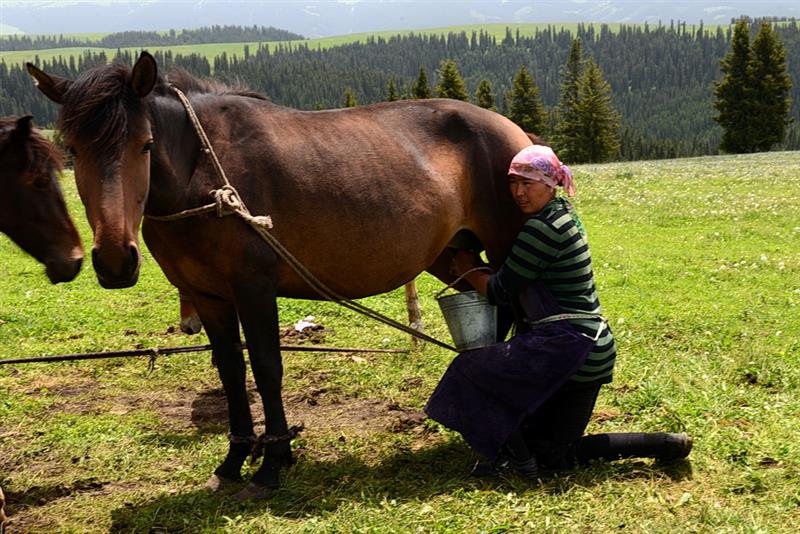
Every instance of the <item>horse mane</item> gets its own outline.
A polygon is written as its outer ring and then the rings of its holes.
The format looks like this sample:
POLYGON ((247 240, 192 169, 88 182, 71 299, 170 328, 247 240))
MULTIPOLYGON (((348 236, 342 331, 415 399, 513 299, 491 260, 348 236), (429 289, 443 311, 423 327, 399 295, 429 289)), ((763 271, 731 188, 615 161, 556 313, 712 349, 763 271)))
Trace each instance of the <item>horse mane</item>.
POLYGON ((169 85, 174 86, 185 93, 195 93, 210 94, 222 96, 227 95, 241 96, 263 100, 269 100, 266 96, 251 89, 242 84, 238 83, 231 85, 214 80, 200 79, 183 69, 176 67, 169 71, 166 78, 160 78, 159 82, 156 89, 158 93, 164 95, 169 92, 169 85))
POLYGON ((62 108, 57 125, 66 139, 80 139, 85 141, 91 156, 97 157, 102 154, 107 162, 118 155, 116 150, 105 150, 111 147, 121 147, 128 130, 127 111, 145 111, 130 87, 131 69, 124 64, 112 64, 98 67, 84 72, 72 83, 64 95, 62 108))
MULTIPOLYGON (((44 171, 47 164, 51 165, 59 172, 63 169, 64 161, 62 153, 54 144, 50 142, 36 129, 31 129, 30 133, 26 139, 24 145, 26 152, 27 170, 35 172, 44 171)), ((18 117, 2 117, 0 120, 0 151, 11 139, 12 132, 16 129, 18 117)))
MULTIPOLYGON (((90 157, 101 157, 107 162, 115 158, 122 146, 128 131, 128 113, 146 113, 147 109, 142 100, 135 95, 130 85, 132 69, 126 65, 117 63, 95 68, 84 72, 74 81, 64 95, 58 126, 66 139, 73 138, 82 140, 91 152, 90 157)), ((199 93, 221 95, 235 95, 263 100, 267 100, 266 96, 239 85, 231 86, 215 81, 200 79, 181 69, 170 70, 167 76, 160 75, 153 92, 157 95, 174 97, 168 86, 174 85, 186 93, 199 93)))

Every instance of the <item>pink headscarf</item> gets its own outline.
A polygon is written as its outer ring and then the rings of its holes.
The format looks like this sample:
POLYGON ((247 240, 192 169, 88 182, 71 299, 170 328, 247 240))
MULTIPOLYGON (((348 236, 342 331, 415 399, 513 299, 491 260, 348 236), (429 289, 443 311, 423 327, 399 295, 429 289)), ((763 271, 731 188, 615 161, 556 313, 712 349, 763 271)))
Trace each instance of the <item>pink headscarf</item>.
POLYGON ((567 165, 562 164, 552 149, 546 146, 534 144, 523 149, 512 159, 508 173, 510 175, 515 175, 539 181, 553 188, 559 185, 563 187, 568 196, 573 196, 575 192, 574 180, 571 171, 567 165))

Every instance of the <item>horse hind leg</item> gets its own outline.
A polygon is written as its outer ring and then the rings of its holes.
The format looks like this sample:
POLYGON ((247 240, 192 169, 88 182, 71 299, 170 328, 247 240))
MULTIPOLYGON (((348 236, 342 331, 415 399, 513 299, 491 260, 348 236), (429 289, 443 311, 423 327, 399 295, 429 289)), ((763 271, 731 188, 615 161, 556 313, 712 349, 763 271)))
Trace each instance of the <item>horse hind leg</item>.
POLYGON ((202 329, 202 323, 195 307, 188 293, 183 290, 179 289, 180 315, 180 327, 181 331, 189 335, 192 335, 200 333, 202 329))

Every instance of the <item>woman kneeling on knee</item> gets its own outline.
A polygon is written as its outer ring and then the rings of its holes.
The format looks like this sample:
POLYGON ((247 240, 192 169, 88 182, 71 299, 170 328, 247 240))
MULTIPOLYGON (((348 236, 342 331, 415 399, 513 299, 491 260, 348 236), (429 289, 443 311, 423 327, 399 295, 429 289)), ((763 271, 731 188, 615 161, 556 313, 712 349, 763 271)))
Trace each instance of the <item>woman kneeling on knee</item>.
POLYGON ((579 217, 568 200, 555 194, 560 185, 569 197, 575 192, 572 174, 548 146, 534 145, 522 149, 512 160, 508 173, 510 191, 518 207, 528 217, 513 245, 510 255, 494 275, 475 269, 481 263, 475 252, 459 251, 452 262, 451 274, 463 277, 494 304, 511 306, 515 312, 517 331, 509 341, 460 353, 449 367, 426 406, 427 415, 462 434, 467 443, 488 460, 480 464, 475 474, 492 474, 505 467, 527 477, 536 477, 539 465, 549 469, 563 469, 595 458, 652 457, 667 461, 688 456, 692 442, 686 434, 658 433, 628 433, 583 435, 602 385, 611 382, 616 355, 614 337, 603 316, 594 281, 589 245, 579 217))

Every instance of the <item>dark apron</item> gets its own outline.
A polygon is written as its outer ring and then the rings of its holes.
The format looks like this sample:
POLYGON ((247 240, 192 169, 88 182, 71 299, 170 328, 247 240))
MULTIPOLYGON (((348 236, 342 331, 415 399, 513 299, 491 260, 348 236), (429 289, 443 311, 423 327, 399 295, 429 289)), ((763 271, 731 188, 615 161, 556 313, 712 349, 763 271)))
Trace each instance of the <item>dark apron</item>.
MULTIPOLYGON (((585 361, 596 342, 579 332, 565 319, 528 328, 522 328, 508 341, 461 353, 454 359, 437 386, 425 408, 426 414, 432 419, 460 433, 472 448, 489 459, 494 460, 502 446, 519 426, 524 418, 532 413, 574 374, 585 361)), ((520 299, 526 318, 531 321, 562 313, 555 300, 541 282, 537 281, 529 286, 520 299)))

